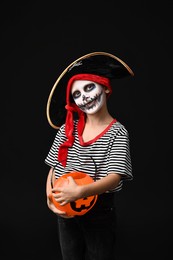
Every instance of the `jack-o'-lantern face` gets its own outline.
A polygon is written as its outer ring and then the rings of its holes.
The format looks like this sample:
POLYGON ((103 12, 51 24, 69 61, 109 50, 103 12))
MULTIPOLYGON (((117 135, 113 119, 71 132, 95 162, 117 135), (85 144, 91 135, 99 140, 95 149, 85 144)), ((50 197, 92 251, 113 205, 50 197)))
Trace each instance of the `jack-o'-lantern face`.
MULTIPOLYGON (((57 208, 58 209, 62 211, 65 211, 67 216, 83 215, 89 211, 95 204, 97 200, 97 195, 93 196, 91 196, 79 199, 73 202, 67 203, 66 205, 62 206, 55 200, 53 196, 51 197, 52 201, 57 208)), ((54 184, 54 187, 61 187, 68 184, 67 176, 72 176, 77 184, 79 185, 83 185, 88 184, 94 182, 94 180, 88 175, 84 173, 78 172, 73 172, 71 173, 65 174, 56 180, 54 184)))

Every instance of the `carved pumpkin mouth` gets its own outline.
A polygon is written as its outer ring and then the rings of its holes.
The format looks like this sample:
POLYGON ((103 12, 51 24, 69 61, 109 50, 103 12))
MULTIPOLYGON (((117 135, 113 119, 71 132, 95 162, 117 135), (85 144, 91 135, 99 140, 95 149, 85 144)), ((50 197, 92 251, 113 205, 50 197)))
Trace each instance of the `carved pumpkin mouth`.
POLYGON ((92 207, 95 202, 96 198, 95 196, 91 197, 91 200, 90 200, 87 198, 89 197, 83 198, 84 203, 83 205, 80 199, 80 205, 78 205, 77 201, 71 202, 70 203, 72 209, 77 212, 82 212, 82 210, 88 210, 92 207), (86 200, 87 201, 89 200, 89 202, 88 206, 87 204, 86 200))

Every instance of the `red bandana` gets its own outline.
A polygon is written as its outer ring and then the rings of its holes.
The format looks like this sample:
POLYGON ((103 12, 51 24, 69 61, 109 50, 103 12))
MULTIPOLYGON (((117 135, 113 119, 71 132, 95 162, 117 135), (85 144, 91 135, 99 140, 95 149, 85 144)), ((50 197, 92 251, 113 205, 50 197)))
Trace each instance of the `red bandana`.
POLYGON ((73 132, 74 128, 73 119, 73 112, 77 112, 79 117, 78 126, 78 132, 81 136, 83 131, 85 123, 85 113, 79 109, 77 105, 74 103, 70 103, 71 87, 74 81, 77 80, 86 80, 95 82, 108 88, 110 92, 109 92, 108 96, 112 93, 112 89, 110 85, 110 80, 107 78, 101 76, 90 74, 79 74, 72 76, 68 82, 67 86, 66 97, 66 104, 68 104, 64 107, 68 110, 67 111, 65 126, 65 132, 67 139, 59 148, 58 159, 65 168, 66 165, 68 153, 68 148, 72 146, 74 141, 74 137, 73 132))

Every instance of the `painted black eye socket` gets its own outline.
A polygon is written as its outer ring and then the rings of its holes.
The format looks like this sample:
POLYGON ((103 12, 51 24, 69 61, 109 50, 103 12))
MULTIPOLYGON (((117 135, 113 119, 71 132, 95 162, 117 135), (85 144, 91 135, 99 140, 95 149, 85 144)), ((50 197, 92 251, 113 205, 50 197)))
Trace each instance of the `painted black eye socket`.
POLYGON ((85 91, 88 92, 89 92, 95 88, 97 86, 93 83, 89 83, 91 84, 87 84, 84 88, 85 91))
MULTIPOLYGON (((90 83, 84 86, 84 90, 85 92, 89 92, 93 90, 96 86, 94 83, 90 83)), ((73 99, 76 99, 80 97, 81 96, 81 92, 79 90, 75 90, 77 91, 73 91, 75 92, 73 93, 72 94, 73 99)))
POLYGON ((73 99, 78 99, 76 98, 80 97, 81 93, 80 91, 76 91, 73 93, 72 94, 73 99))

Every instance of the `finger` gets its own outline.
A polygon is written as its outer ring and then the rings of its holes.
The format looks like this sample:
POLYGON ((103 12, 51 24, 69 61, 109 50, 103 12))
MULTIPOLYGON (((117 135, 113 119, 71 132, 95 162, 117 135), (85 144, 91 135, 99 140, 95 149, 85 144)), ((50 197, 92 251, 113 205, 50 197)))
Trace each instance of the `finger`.
POLYGON ((69 182, 73 182, 74 183, 75 182, 72 176, 68 176, 67 178, 69 182))
POLYGON ((66 199, 61 195, 54 194, 56 195, 53 194, 54 199, 58 202, 62 202, 66 199))
POLYGON ((59 192, 61 192, 63 189, 60 187, 56 187, 58 188, 53 188, 52 191, 52 193, 59 192))
POLYGON ((60 202, 60 205, 63 206, 69 203, 68 201, 64 201, 60 202))

